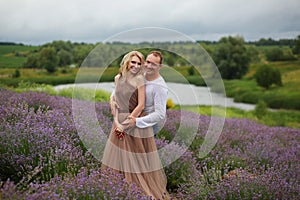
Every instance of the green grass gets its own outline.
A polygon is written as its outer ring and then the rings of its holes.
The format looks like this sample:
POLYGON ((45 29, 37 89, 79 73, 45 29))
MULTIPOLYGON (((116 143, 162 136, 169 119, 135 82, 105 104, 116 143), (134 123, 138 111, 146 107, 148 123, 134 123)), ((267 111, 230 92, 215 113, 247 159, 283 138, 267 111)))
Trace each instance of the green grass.
POLYGON ((300 70, 293 70, 285 73, 282 79, 283 85, 282 87, 274 86, 267 90, 257 85, 255 80, 251 79, 251 80, 247 79, 235 80, 224 80, 224 83, 226 91, 226 95, 229 97, 233 97, 235 102, 241 102, 255 104, 260 100, 264 100, 268 105, 269 107, 278 109, 279 108, 300 110, 300 81, 298 77, 300 77, 300 70))
POLYGON ((53 96, 61 96, 71 98, 88 101, 104 102, 108 102, 110 98, 110 93, 100 89, 94 90, 95 89, 80 88, 76 88, 75 91, 73 87, 70 87, 59 90, 55 90, 52 85, 42 84, 38 84, 26 82, 19 82, 18 87, 13 89, 14 91, 19 92, 26 92, 30 91, 37 92, 41 92, 49 94, 53 96))
POLYGON ((0 68, 13 68, 13 69, 17 68, 21 68, 23 64, 26 60, 26 57, 6 56, 0 55, 0 68))
POLYGON ((189 75, 189 72, 190 66, 182 66, 180 67, 163 67, 161 70, 161 74, 167 82, 172 82, 188 84, 193 84, 199 86, 206 86, 206 84, 201 75, 200 76, 196 70, 194 75, 189 75))
POLYGON ((114 76, 118 73, 118 68, 107 68, 103 72, 104 68, 87 68, 80 71, 80 76, 77 76, 78 72, 78 68, 58 68, 56 72, 52 74, 47 73, 46 69, 19 69, 21 76, 18 78, 11 78, 16 69, 4 68, 0 69, 0 75, 1 83, 5 85, 13 87, 17 87, 20 82, 27 82, 41 84, 45 84, 56 85, 72 83, 77 82, 111 82, 114 80, 114 76), (101 78, 100 76, 101 73, 101 78))
POLYGON ((110 93, 99 89, 95 90, 94 89, 78 88, 74 91, 74 88, 70 87, 71 88, 60 89, 62 90, 57 91, 56 95, 61 96, 83 100, 88 101, 104 102, 108 102, 110 98, 110 93))
POLYGON ((37 46, 33 46, 21 45, 0 45, 0 55, 4 55, 12 53, 23 52, 23 53, 26 52, 37 50, 41 47, 37 46))
POLYGON ((33 51, 39 49, 40 47, 36 46, 32 46, 12 45, 0 45, 0 68, 21 68, 23 64, 26 60, 27 59, 26 57, 30 51, 33 51))
POLYGON ((300 60, 295 60, 297 61, 285 61, 271 62, 263 61, 259 63, 254 63, 250 65, 249 70, 245 76, 243 77, 246 79, 252 79, 256 71, 260 66, 264 65, 268 65, 275 68, 279 69, 283 77, 288 73, 296 71, 300 69, 300 60))
MULTIPOLYGON (((248 111, 243 110, 236 108, 226 108, 226 118, 245 118, 249 119, 254 120, 259 123, 264 124, 270 126, 282 126, 296 128, 300 128, 300 111, 278 110, 274 111, 272 110, 268 110, 265 116, 264 116, 260 119, 257 118, 254 113, 254 110, 248 111)), ((212 107, 210 106, 176 106, 172 109, 179 109, 186 110, 199 113, 201 115, 213 116, 212 115, 212 107)), ((217 113, 219 109, 221 114, 222 114, 224 110, 224 108, 218 107, 213 107, 215 116, 221 116, 217 113)))

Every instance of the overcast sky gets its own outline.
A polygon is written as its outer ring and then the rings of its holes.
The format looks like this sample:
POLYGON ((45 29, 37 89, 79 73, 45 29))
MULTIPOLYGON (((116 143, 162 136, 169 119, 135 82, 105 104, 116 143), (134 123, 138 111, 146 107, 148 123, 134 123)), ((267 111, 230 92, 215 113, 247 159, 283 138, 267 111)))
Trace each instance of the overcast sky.
POLYGON ((101 42, 112 36, 121 32, 144 27, 158 27, 175 30, 188 36, 196 40, 219 40, 222 36, 235 35, 243 36, 247 41, 251 41, 270 37, 274 39, 287 38, 296 38, 300 33, 300 0, 249 0, 247 1, 239 0, 140 0, 136 1, 132 0, 0 0, 0 41, 4 41, 21 42, 27 44, 41 44, 55 40, 67 40, 79 42, 101 42))

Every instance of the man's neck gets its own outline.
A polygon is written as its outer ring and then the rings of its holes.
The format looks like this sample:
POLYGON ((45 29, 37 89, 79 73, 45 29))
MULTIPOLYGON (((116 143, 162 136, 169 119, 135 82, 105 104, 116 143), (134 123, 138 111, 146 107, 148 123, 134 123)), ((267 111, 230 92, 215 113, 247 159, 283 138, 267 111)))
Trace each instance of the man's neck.
POLYGON ((153 81, 159 78, 160 76, 160 74, 156 74, 151 76, 152 75, 147 75, 146 73, 145 78, 147 81, 153 81))

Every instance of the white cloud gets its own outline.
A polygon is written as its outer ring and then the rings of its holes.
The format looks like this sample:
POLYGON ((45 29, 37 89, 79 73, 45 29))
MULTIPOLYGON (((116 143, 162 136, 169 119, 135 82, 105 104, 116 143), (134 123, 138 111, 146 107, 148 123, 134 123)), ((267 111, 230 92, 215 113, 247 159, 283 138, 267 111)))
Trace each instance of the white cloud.
POLYGON ((30 43, 41 43, 58 39, 69 40, 94 42, 103 40, 110 36, 129 29, 151 26, 169 28, 179 31, 196 39, 211 39, 216 40, 218 36, 232 34, 237 34, 242 35, 247 39, 251 40, 263 37, 296 37, 300 32, 300 5, 297 0, 263 0, 249 1, 229 0, 221 1, 215 0, 205 1, 193 0, 187 1, 163 0, 142 0, 138 1, 130 0, 101 0, 103 1, 95 0, 10 0, 9 1, 1 0, 0 7, 0 41, 12 41, 30 43))

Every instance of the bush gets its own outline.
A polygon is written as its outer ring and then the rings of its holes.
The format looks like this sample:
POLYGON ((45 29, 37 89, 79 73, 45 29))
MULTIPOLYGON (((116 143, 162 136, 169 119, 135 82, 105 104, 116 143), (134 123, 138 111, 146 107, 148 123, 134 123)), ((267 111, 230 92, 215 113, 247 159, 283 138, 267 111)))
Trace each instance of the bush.
POLYGON ((241 93, 234 96, 234 101, 237 102, 241 102, 253 104, 256 104, 263 93, 259 91, 243 91, 245 92, 241 92, 241 93))
POLYGON ((188 73, 190 75, 194 75, 195 73, 195 71, 193 66, 191 66, 190 68, 189 66, 188 73))
POLYGON ((273 48, 265 52, 265 55, 268 61, 277 61, 281 60, 282 56, 283 58, 283 53, 282 49, 281 49, 278 47, 274 48, 273 48))
POLYGON ((17 78, 21 76, 20 72, 17 68, 13 74, 13 78, 17 78))
POLYGON ((290 50, 286 51, 286 52, 281 49, 282 48, 276 47, 274 48, 273 48, 265 52, 266 57, 268 61, 283 61, 296 60, 296 58, 295 58, 290 50))
POLYGON ((197 86, 206 86, 206 84, 204 80, 201 76, 197 75, 192 75, 194 76, 187 76, 186 78, 190 84, 193 84, 197 86))
POLYGON ((269 95, 267 94, 263 96, 264 101, 268 104, 270 108, 280 108, 293 109, 300 110, 300 102, 299 104, 300 94, 298 93, 284 94, 280 94, 276 93, 278 94, 271 94, 269 95))
POLYGON ((292 50, 293 53, 296 54, 300 54, 300 34, 299 36, 298 34, 297 39, 295 39, 294 46, 292 50))
POLYGON ((257 70, 254 76, 255 76, 256 81, 258 85, 263 87, 267 89, 273 84, 275 84, 282 87, 281 74, 278 69, 273 68, 267 65, 263 65, 257 70))
POLYGON ((254 112, 255 116, 259 119, 260 119, 266 115, 267 113, 267 104, 262 100, 258 100, 260 101, 256 104, 254 112))

